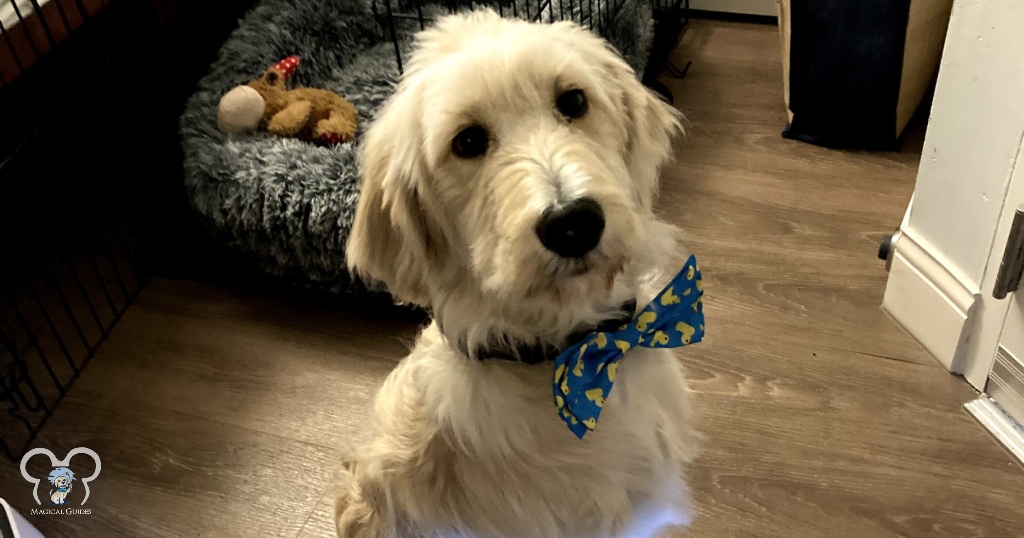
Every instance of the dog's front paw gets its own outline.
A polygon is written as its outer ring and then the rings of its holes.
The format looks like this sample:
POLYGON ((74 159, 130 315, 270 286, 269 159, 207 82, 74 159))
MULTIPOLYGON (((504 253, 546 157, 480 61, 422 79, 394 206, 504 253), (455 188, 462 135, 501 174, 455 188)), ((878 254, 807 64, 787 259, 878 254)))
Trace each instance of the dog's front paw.
POLYGON ((353 462, 347 462, 343 464, 342 477, 336 489, 335 513, 336 523, 336 530, 339 538, 381 538, 393 536, 389 526, 387 517, 383 512, 380 496, 372 494, 375 488, 366 488, 361 486, 357 473, 357 464, 353 462))

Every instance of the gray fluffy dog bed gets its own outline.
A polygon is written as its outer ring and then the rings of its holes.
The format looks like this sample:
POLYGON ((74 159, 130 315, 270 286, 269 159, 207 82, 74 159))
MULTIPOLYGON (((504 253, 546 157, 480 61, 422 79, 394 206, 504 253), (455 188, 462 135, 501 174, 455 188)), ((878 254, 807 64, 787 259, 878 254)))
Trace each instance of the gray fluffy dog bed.
MULTIPOLYGON (((368 290, 350 279, 345 266, 344 249, 357 201, 360 174, 356 159, 361 136, 399 78, 393 44, 374 16, 369 0, 264 0, 243 18, 187 102, 179 124, 185 159, 185 185, 190 204, 217 242, 249 258, 255 266, 292 284, 339 293, 363 293, 368 290), (256 77, 273 63, 296 53, 302 62, 290 84, 324 88, 342 95, 358 109, 361 125, 355 142, 330 148, 282 138, 261 131, 246 135, 224 135, 216 127, 218 101, 229 90, 256 77)), ((603 33, 641 75, 652 39, 651 9, 648 0, 631 0, 603 33)), ((398 28, 405 59, 412 33, 420 27, 410 20, 398 28)), ((442 14, 440 8, 427 9, 430 15, 442 14)))

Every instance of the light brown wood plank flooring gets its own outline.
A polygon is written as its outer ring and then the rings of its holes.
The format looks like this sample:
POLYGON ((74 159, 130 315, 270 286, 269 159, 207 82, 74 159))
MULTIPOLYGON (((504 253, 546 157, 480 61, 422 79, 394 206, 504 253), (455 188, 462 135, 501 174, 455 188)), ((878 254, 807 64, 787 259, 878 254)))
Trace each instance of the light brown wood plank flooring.
MULTIPOLYGON (((1017 536, 1024 534, 1024 473, 960 408, 975 392, 963 381, 946 373, 879 309, 886 275, 875 255, 879 239, 898 224, 913 187, 923 128, 916 124, 900 152, 839 152, 781 139, 785 120, 777 33, 768 25, 694 20, 676 54, 676 61, 695 60, 686 80, 664 79, 689 119, 688 136, 678 144, 678 161, 666 172, 659 212, 683 227, 702 262, 707 284, 708 339, 679 354, 689 370, 700 429, 708 436, 703 455, 690 474, 699 513, 689 537, 1017 536)), ((332 536, 330 502, 325 493, 339 454, 360 437, 372 392, 404 352, 417 327, 411 321, 354 313, 195 282, 155 279, 144 291, 53 417, 38 443, 60 453, 76 446, 90 446, 103 457, 103 474, 93 483, 89 517, 30 518, 50 536, 332 536)), ((0 462, 0 494, 25 513, 32 505, 30 490, 13 465, 0 462)))

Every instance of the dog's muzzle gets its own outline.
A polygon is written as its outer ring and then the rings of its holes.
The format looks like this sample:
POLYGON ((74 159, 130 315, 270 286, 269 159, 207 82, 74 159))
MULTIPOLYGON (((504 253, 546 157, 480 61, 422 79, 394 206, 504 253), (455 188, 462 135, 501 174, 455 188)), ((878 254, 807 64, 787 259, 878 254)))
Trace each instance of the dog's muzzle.
POLYGON ((548 208, 541 216, 535 228, 536 233, 544 247, 563 258, 580 258, 598 246, 604 230, 605 222, 603 209, 593 198, 582 197, 561 206, 548 208))

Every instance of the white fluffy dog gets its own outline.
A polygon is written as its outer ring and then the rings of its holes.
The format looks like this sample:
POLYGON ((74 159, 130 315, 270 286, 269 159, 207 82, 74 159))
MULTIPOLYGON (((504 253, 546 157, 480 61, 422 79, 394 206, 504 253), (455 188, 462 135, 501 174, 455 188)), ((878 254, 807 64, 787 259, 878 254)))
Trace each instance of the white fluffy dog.
POLYGON ((635 348, 626 355, 596 430, 578 440, 560 419, 552 399, 552 350, 562 349, 577 332, 622 315, 622 305, 634 299, 644 306, 680 267, 686 253, 678 246, 676 229, 657 219, 652 210, 660 169, 670 156, 673 138, 680 132, 681 115, 640 84, 631 68, 601 38, 572 23, 535 24, 481 10, 446 17, 419 35, 403 79, 368 131, 363 150, 364 182, 347 253, 351 271, 369 281, 383 282, 396 299, 426 307, 433 317, 409 353, 383 384, 372 411, 372 438, 349 459, 335 510, 341 537, 440 537, 583 538, 652 536, 665 525, 686 525, 692 515, 683 471, 696 454, 699 436, 692 428, 688 391, 678 359, 667 349, 635 348))

